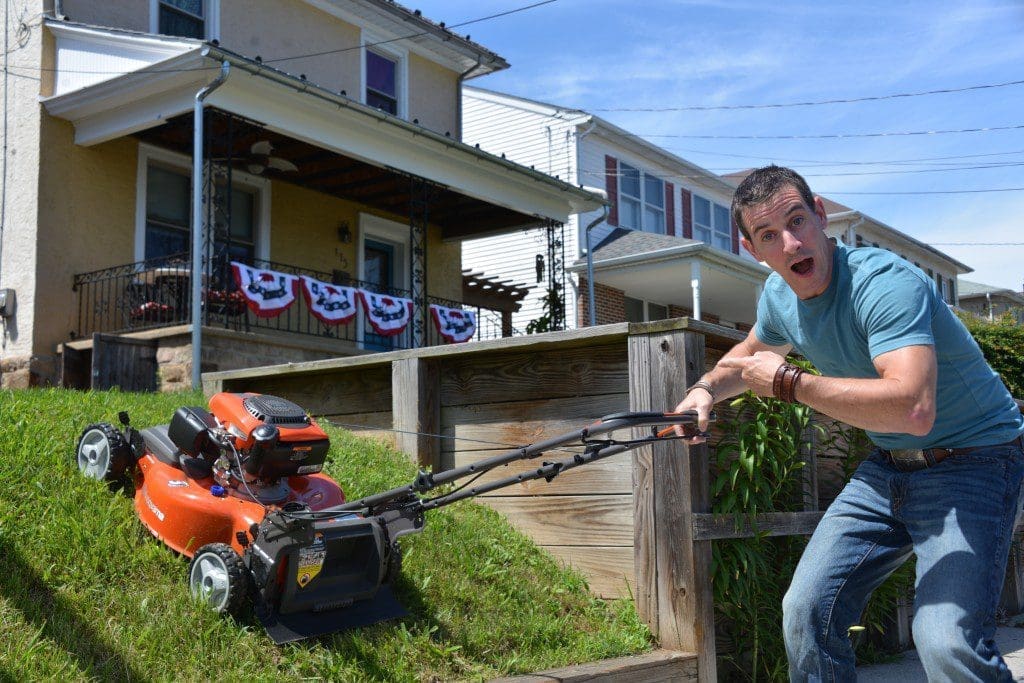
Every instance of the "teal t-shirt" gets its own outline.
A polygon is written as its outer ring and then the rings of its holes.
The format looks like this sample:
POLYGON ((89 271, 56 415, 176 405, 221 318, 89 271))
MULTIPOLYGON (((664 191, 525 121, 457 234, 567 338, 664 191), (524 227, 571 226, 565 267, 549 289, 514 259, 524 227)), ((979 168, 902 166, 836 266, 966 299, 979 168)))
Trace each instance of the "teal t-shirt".
POLYGON ((886 449, 979 446, 1006 443, 1024 432, 1024 418, 998 375, 990 368, 969 332, 939 296, 934 283, 918 268, 888 251, 869 247, 851 249, 837 243, 834 253, 831 284, 822 295, 801 301, 777 273, 770 274, 760 300, 754 332, 759 341, 772 346, 791 344, 795 351, 810 360, 825 377, 878 378, 872 359, 887 352, 910 345, 929 345, 935 348, 938 367, 935 426, 924 438, 904 433, 867 433, 874 443, 886 449))

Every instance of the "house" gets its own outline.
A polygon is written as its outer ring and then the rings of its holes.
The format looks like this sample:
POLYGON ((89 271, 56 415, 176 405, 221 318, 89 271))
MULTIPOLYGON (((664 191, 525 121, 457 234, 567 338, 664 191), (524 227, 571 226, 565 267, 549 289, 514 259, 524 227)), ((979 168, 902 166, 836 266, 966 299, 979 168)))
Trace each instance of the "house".
MULTIPOLYGON (((1 384, 89 386, 124 364, 143 368, 132 388, 171 388, 198 381, 199 372, 364 353, 446 342, 431 312, 471 311, 462 294, 493 274, 477 269, 464 279, 460 243, 474 236, 560 226, 574 213, 600 208, 600 196, 460 142, 462 82, 509 66, 499 55, 390 0, 25 0, 18 11, 6 4, 9 49, 5 74, 3 202, 0 241, 1 384), (298 292, 315 292, 308 304, 298 292)), ((495 333, 501 335, 501 314, 515 308, 496 301, 495 333)), ((522 288, 488 288, 490 299, 522 288)), ((480 308, 475 330, 483 330, 489 310, 480 308)))
POLYGON ((957 280, 958 306, 962 309, 982 318, 992 321, 1008 313, 1016 320, 1017 324, 1024 325, 1024 291, 1020 292, 973 282, 961 278, 957 280))
POLYGON ((605 191, 610 205, 606 213, 596 210, 580 213, 563 225, 514 234, 468 239, 463 244, 463 259, 467 267, 536 285, 513 320, 518 332, 526 331, 530 321, 542 321, 548 326, 571 328, 590 324, 589 270, 593 272, 595 323, 645 321, 685 315, 746 329, 754 321, 757 298, 769 270, 740 249, 737 231, 730 218, 729 207, 734 186, 730 182, 652 144, 590 113, 468 86, 463 89, 463 140, 575 185, 605 191), (551 291, 564 309, 551 306, 551 291))

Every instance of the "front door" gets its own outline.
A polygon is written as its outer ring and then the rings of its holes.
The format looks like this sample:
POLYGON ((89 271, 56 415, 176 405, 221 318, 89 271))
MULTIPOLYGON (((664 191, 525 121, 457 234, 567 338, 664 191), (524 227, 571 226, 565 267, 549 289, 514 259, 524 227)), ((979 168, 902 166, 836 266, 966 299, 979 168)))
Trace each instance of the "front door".
MULTIPOLYGON (((381 294, 396 294, 396 262, 395 245, 385 242, 366 238, 364 242, 363 257, 363 281, 368 284, 368 289, 381 294)), ((364 348, 377 351, 389 350, 403 347, 401 340, 405 333, 389 337, 384 336, 373 333, 371 328, 367 325, 364 332, 364 348)))

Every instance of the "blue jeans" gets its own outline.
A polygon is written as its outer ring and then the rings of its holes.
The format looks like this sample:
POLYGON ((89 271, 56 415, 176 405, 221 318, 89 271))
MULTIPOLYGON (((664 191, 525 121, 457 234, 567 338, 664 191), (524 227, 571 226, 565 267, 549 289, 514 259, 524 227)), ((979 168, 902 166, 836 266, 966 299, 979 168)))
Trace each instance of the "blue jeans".
POLYGON ((871 592, 912 554, 917 556, 913 630, 915 644, 930 681, 1011 681, 1011 676, 994 643, 995 619, 1024 471, 1024 454, 1018 445, 985 448, 945 459, 933 467, 912 472, 899 472, 877 451, 865 460, 825 514, 805 549, 783 603, 784 630, 791 681, 856 681, 854 653, 847 629, 859 621, 871 592))

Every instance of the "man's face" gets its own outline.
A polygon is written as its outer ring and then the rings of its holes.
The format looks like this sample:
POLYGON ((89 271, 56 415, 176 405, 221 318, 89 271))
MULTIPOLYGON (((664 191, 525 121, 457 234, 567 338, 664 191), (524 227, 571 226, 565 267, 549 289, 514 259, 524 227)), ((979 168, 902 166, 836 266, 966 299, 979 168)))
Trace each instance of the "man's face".
POLYGON ((741 243, 749 253, 779 273, 800 299, 808 299, 822 294, 830 285, 834 245, 825 234, 827 219, 821 199, 815 196, 814 207, 808 207, 795 187, 785 186, 768 201, 743 209, 742 215, 751 235, 750 239, 742 238, 741 243))

